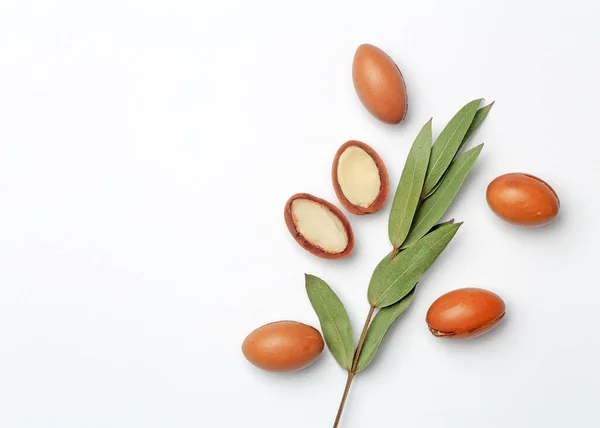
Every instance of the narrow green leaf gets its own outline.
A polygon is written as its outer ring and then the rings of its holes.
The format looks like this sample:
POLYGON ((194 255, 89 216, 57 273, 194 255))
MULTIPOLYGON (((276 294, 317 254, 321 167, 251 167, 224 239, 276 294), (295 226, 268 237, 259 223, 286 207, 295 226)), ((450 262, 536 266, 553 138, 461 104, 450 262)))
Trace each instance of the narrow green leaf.
POLYGON ((402 247, 407 248, 414 244, 429 231, 440 219, 449 207, 475 163, 483 147, 483 143, 459 156, 450 166, 440 186, 437 191, 423 202, 417 211, 411 230, 402 247))
POLYGON ((442 177, 430 192, 426 194, 426 196, 422 199, 426 199, 428 198, 437 191, 437 190, 443 181, 444 179, 445 174, 446 176, 447 170, 442 177))
POLYGON ((455 219, 454 218, 449 220, 448 221, 437 224, 433 227, 432 227, 428 233, 430 233, 446 225, 455 223, 455 219))
POLYGON ((423 274, 442 252, 456 233, 462 223, 444 225, 428 234, 407 249, 400 252, 397 256, 390 260, 392 253, 388 254, 378 265, 373 272, 368 289, 368 299, 370 304, 380 308, 392 305, 407 295, 413 288, 423 274))
POLYGON ((351 324, 347 313, 342 303, 333 290, 322 280, 315 276, 306 274, 305 277, 306 290, 310 301, 319 319, 324 338, 328 348, 340 366, 350 371, 354 354, 354 342, 351 324))
POLYGON ((426 177, 423 191, 423 195, 428 195, 442 177, 458 151, 465 136, 473 120, 482 99, 477 99, 467 104, 459 110, 442 131, 433 145, 431 151, 431 157, 426 177))
POLYGON ((413 297, 415 288, 413 288, 405 297, 398 302, 390 306, 380 309, 375 316, 369 327, 358 362, 356 371, 359 372, 365 369, 371 363, 386 333, 391 326, 409 306, 413 297))
MULTIPOLYGON (((492 103, 477 110, 476 114, 459 148, 459 151, 476 131, 486 118, 494 103, 493 101, 492 103)), ((430 197, 434 193, 435 193, 444 180, 448 170, 447 170, 442 177, 435 186, 425 197, 426 198, 430 197)))
POLYGON ((462 147, 470 138, 476 131, 486 118, 494 103, 494 102, 489 104, 479 109, 478 109, 472 122, 464 137, 460 147, 462 147))
POLYGON ((417 136, 412 146, 408 156, 395 194, 389 218, 389 224, 388 229, 390 241, 395 248, 399 248, 409 232, 414 215, 419 203, 427 170, 431 150, 432 132, 431 119, 423 127, 417 136))

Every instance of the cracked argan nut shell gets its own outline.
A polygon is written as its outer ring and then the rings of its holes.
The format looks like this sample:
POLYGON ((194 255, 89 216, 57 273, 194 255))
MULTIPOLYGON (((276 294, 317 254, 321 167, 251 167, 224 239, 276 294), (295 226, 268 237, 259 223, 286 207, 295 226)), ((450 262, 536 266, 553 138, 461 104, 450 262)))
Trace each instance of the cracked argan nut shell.
POLYGON ((505 313, 505 305, 502 299, 496 294, 486 290, 477 288, 465 288, 454 290, 439 297, 430 307, 425 318, 430 331, 435 337, 462 338, 472 338, 483 334, 494 328, 502 319, 505 313))
POLYGON ((539 226, 549 223, 558 215, 560 204, 559 198, 553 188, 544 181, 532 175, 520 173, 510 173, 498 177, 491 182, 487 188, 486 197, 488 204, 494 213, 504 220, 514 224, 526 226, 539 226))
POLYGON ((319 331, 308 325, 292 321, 281 321, 267 324, 253 331, 247 336, 242 345, 242 351, 247 360, 261 369, 274 372, 290 372, 302 369, 313 363, 324 349, 324 341, 319 331))
POLYGON ((366 109, 374 116, 385 123, 392 124, 400 123, 405 118, 408 107, 406 88, 404 79, 399 69, 392 59, 382 50, 370 44, 362 44, 357 49, 354 56, 352 70, 354 86, 360 100, 366 109))
POLYGON ((334 189, 338 199, 343 207, 351 213, 358 215, 371 214, 381 209, 387 201, 389 190, 389 182, 386 168, 380 156, 368 145, 359 141, 352 140, 343 144, 338 150, 334 158, 332 169, 332 180, 334 189))
POLYGON ((285 222, 294 239, 305 249, 314 255, 327 259, 338 259, 348 256, 354 249, 354 235, 350 224, 346 216, 336 207, 327 201, 306 193, 294 194, 287 202, 284 211, 285 222))

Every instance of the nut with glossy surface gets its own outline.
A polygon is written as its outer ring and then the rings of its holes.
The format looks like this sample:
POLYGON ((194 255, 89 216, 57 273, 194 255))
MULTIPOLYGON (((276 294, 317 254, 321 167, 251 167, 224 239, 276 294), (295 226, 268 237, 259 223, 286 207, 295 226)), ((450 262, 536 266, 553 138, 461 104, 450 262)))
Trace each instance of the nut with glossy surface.
POLYGON ((354 214, 361 215, 373 213, 381 209, 387 201, 389 190, 389 182, 386 168, 380 156, 368 145, 359 141, 352 140, 343 144, 338 150, 334 158, 332 169, 332 181, 334 189, 339 201, 345 209, 354 214))
POLYGON ((532 175, 520 173, 510 173, 498 177, 491 182, 487 188, 486 197, 488 204, 494 213, 504 220, 514 224, 526 226, 539 226, 549 223, 558 215, 560 204, 559 198, 553 188, 544 181, 532 175))
POLYGON ((426 319, 430 332, 437 337, 460 338, 470 338, 478 336, 491 330, 501 321, 505 314, 505 303, 498 295, 487 290, 476 288, 464 288, 454 290, 439 297, 430 307, 427 313, 426 319))
POLYGON ((362 44, 356 50, 353 62, 352 70, 354 86, 360 100, 367 110, 374 116, 385 123, 392 124, 400 123, 405 118, 408 106, 405 82, 401 72, 392 59, 382 50, 370 44, 362 44))
POLYGON ((267 371, 280 372, 290 372, 302 369, 313 363, 324 349, 324 342, 320 332, 311 326, 293 321, 279 321, 262 326, 252 332, 247 336, 242 345, 242 351, 247 360, 256 366, 267 371))
POLYGON ((292 196, 285 205, 284 216, 288 229, 296 241, 305 249, 314 255, 327 259, 337 259, 345 257, 352 253, 354 246, 354 235, 350 224, 346 216, 330 202, 306 193, 300 193, 292 196))

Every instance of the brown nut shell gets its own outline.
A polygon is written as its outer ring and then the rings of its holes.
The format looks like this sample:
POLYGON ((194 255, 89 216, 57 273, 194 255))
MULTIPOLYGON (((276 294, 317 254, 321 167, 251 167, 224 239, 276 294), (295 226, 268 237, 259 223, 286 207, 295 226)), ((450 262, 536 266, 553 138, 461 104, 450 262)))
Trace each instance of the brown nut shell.
POLYGON ((498 295, 487 290, 476 288, 465 288, 454 290, 439 297, 430 307, 425 318, 430 331, 435 337, 462 338, 472 338, 483 334, 491 330, 501 321, 505 314, 505 303, 498 295))
POLYGON ((335 192, 340 203, 349 212, 356 215, 363 215, 377 212, 385 205, 389 192, 389 182, 387 170, 383 161, 376 151, 368 145, 360 141, 352 140, 343 144, 336 153, 332 167, 332 181, 335 192))
POLYGON ((305 249, 314 255, 326 259, 338 259, 346 257, 351 254, 354 248, 354 237, 352 228, 347 218, 340 209, 327 201, 307 193, 298 193, 289 198, 285 205, 284 216, 286 225, 295 240, 305 249))
POLYGON ((406 116, 408 104, 405 81, 398 67, 390 57, 382 50, 370 44, 362 44, 357 49, 354 56, 352 70, 354 86, 360 100, 367 110, 374 116, 385 123, 392 124, 400 123, 406 116))
POLYGON ((540 226, 551 222, 558 214, 560 206, 559 198, 553 188, 544 181, 532 175, 521 173, 510 173, 498 177, 491 182, 487 188, 486 197, 488 204, 494 213, 504 220, 514 224, 528 226, 540 226))
POLYGON ((319 331, 313 327, 305 324, 293 321, 279 321, 261 326, 249 334, 242 344, 242 351, 247 360, 261 369, 274 372, 290 372, 302 369, 313 363, 324 349, 324 341, 319 331))

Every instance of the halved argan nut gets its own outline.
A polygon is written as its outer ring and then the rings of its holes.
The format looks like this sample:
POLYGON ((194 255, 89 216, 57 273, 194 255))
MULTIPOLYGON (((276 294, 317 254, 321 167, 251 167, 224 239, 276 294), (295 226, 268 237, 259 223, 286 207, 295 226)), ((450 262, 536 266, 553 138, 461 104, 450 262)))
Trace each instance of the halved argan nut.
POLYGON ((284 213, 285 221, 289 231, 297 242, 306 250, 319 257, 327 259, 338 259, 348 256, 354 249, 354 236, 350 223, 344 214, 336 207, 327 201, 306 193, 300 193, 292 196, 286 203, 284 213))
POLYGON ((368 145, 360 141, 352 140, 343 144, 338 150, 333 161, 332 172, 332 180, 334 189, 339 201, 346 210, 357 215, 371 214, 381 209, 387 201, 389 190, 389 182, 386 167, 379 155, 368 145))

